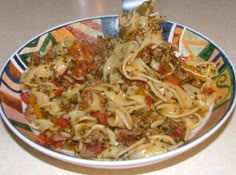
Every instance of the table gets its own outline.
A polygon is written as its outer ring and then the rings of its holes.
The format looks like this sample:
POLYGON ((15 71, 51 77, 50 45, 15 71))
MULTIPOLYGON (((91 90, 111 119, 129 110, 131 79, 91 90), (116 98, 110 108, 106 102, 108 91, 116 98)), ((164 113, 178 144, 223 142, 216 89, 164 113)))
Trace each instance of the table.
MULTIPOLYGON (((203 143, 183 154, 178 156, 174 159, 160 163, 138 168, 119 170, 111 170, 95 169, 72 165, 48 157, 34 150, 17 138, 7 127, 1 119, 0 124, 0 153, 1 157, 0 166, 0 174, 3 175, 7 174, 12 175, 21 174, 28 175, 48 175, 97 174, 109 175, 122 174, 158 174, 162 175, 181 174, 201 175, 202 174, 222 174, 226 175, 235 174, 236 168, 236 126, 236 113, 234 112, 229 120, 212 136, 203 143)), ((32 37, 50 28, 65 22, 87 17, 114 14, 121 12, 121 0, 50 0, 46 1, 38 0, 0 0, 0 22, 1 26, 0 33, 0 66, 2 67, 10 55, 18 48, 32 37)), ((236 0, 227 0, 201 1, 191 0, 187 1, 183 0, 157 0, 157 8, 161 14, 167 16, 168 20, 177 22, 193 28, 209 37, 223 49, 229 56, 232 60, 235 67, 236 65, 236 51, 235 47, 236 39, 235 35, 236 31, 236 0)))

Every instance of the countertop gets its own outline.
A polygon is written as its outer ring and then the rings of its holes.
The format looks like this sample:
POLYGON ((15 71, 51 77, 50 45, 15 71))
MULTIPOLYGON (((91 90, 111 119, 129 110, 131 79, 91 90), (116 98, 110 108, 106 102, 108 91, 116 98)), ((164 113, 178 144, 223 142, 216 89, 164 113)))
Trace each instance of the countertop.
MULTIPOLYGON (((72 165, 48 157, 34 150, 16 137, 7 127, 1 119, 0 124, 0 153, 1 157, 0 166, 0 175, 12 175, 20 174, 29 175, 46 175, 101 174, 105 175, 122 174, 156 174, 165 175, 178 174, 185 175, 218 174, 231 175, 235 174, 236 168, 236 126, 236 115, 235 110, 229 119, 218 131, 205 141, 196 147, 179 156, 174 159, 151 165, 138 168, 119 170, 113 170, 95 169, 72 165)), ((87 17, 113 14, 117 14, 121 12, 121 0, 50 0, 46 1, 38 0, 0 0, 0 66, 2 67, 11 54, 32 37, 50 28, 69 21, 87 17)), ((158 0, 156 9, 163 15, 167 16, 168 20, 180 23, 190 27, 206 35, 221 47, 231 59, 235 67, 236 65, 236 51, 235 47, 236 39, 236 0, 217 0, 211 1, 203 0, 199 1, 193 0, 158 0)))

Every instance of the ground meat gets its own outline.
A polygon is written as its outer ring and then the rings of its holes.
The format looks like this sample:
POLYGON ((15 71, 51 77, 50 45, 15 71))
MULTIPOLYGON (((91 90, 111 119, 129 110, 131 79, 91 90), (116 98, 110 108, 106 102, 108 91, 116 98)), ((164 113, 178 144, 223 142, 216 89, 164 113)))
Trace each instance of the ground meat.
POLYGON ((92 132, 89 136, 89 138, 93 141, 91 142, 96 142, 103 143, 105 139, 105 137, 103 133, 98 130, 96 130, 92 132))
POLYGON ((192 80, 191 84, 196 87, 199 88, 201 88, 203 83, 199 80, 194 80, 196 79, 192 80))
POLYGON ((143 63, 150 64, 152 59, 153 59, 152 56, 153 58, 152 54, 153 56, 152 50, 148 47, 145 48, 140 52, 138 56, 145 62, 143 63))
POLYGON ((78 104, 78 97, 76 93, 75 95, 74 95, 69 99, 69 103, 76 104, 78 104))
POLYGON ((29 104, 26 109, 24 114, 25 114, 26 119, 28 122, 32 122, 33 120, 37 118, 33 111, 33 109, 29 104))
POLYGON ((176 67, 175 73, 175 77, 176 76, 181 80, 181 84, 188 83, 190 83, 192 79, 191 75, 187 72, 183 70, 179 67, 176 67))
POLYGON ((29 61, 29 66, 35 66, 36 67, 40 65, 41 61, 39 60, 41 60, 40 55, 39 53, 33 53, 29 61))
POLYGON ((170 136, 177 142, 181 141, 179 140, 184 140, 186 132, 186 130, 185 123, 182 121, 177 121, 179 120, 173 121, 175 120, 166 119, 163 124, 162 124, 160 128, 164 134, 166 134, 170 136))
POLYGON ((97 39, 97 51, 98 55, 102 56, 103 59, 106 56, 104 55, 109 56, 109 51, 113 50, 114 49, 114 45, 110 37, 104 38, 102 36, 98 36, 97 39))
POLYGON ((52 59, 56 57, 56 51, 54 49, 50 49, 45 56, 46 57, 52 58, 52 59))
POLYGON ((176 65, 177 59, 174 53, 174 49, 171 45, 170 43, 166 42, 163 43, 157 46, 153 44, 151 44, 147 47, 146 47, 137 55, 148 65, 151 63, 152 59, 157 60, 155 61, 159 62, 162 67, 163 70, 167 73, 171 71, 172 69, 172 67, 170 65, 171 62, 173 65, 176 65))
POLYGON ((81 150, 83 151, 79 151, 81 152, 79 153, 81 157, 87 159, 91 159, 95 157, 96 156, 95 153, 94 153, 89 150, 81 150))
POLYGON ((85 138, 84 142, 86 145, 86 149, 80 151, 80 155, 81 157, 89 159, 94 158, 104 150, 105 137, 103 133, 98 130, 93 131, 87 138, 85 138))
POLYGON ((119 130, 119 142, 120 142, 124 145, 129 146, 140 139, 141 134, 138 130, 134 130, 130 131, 126 129, 123 129, 119 130))

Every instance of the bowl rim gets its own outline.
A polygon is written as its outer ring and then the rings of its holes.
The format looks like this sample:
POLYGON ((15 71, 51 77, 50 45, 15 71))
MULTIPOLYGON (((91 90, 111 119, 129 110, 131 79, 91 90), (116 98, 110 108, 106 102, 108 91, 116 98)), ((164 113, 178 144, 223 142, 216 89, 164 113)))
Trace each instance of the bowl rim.
MULTIPOLYGON (((234 85, 233 93, 234 93, 233 97, 230 102, 229 108, 222 118, 213 126, 206 132, 201 135, 197 138, 194 139, 189 142, 188 141, 179 147, 175 149, 156 155, 149 157, 139 159, 129 160, 117 160, 119 161, 113 160, 90 160, 72 156, 61 153, 54 150, 49 149, 38 144, 34 142, 24 135, 14 127, 5 114, 2 108, 2 104, 0 101, 0 113, 2 118, 6 124, 15 135, 29 146, 46 155, 63 161, 77 165, 81 165, 86 167, 101 168, 109 169, 122 168, 128 168, 140 166, 144 166, 150 164, 157 163, 163 160, 170 158, 170 156, 175 156, 188 150, 196 146, 205 140, 218 130, 230 117, 235 107, 236 103, 236 95, 235 97, 236 89, 234 85)), ((118 15, 105 15, 101 16, 96 16, 83 18, 63 23, 50 28, 32 37, 18 48, 4 63, 0 71, 1 76, 3 72, 10 59, 26 46, 28 44, 39 37, 43 35, 52 31, 68 25, 82 21, 89 20, 107 18, 117 18, 118 20, 118 15)), ((233 82, 236 82, 235 78, 236 72, 233 64, 230 58, 220 46, 203 34, 189 27, 176 22, 170 21, 165 21, 170 23, 179 25, 198 35, 207 40, 211 43, 224 55, 227 60, 229 66, 233 73, 233 82)))

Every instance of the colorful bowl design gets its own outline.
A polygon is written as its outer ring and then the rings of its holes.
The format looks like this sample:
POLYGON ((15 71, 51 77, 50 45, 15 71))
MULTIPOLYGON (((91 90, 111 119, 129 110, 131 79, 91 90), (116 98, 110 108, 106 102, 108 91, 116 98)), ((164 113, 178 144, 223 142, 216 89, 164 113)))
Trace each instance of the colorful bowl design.
POLYGON ((59 42, 66 37, 81 39, 85 39, 91 42, 95 41, 97 35, 110 36, 115 36, 118 32, 118 20, 117 16, 104 16, 75 21, 61 25, 42 33, 30 40, 15 52, 8 60, 1 71, 0 78, 0 110, 2 118, 11 130, 22 140, 34 148, 43 153, 58 159, 72 163, 90 167, 103 168, 125 168, 145 165, 158 162, 170 158, 191 148, 203 141, 217 130, 229 117, 236 103, 235 94, 235 71, 230 60, 224 52, 212 41, 203 35, 185 26, 172 22, 166 22, 162 24, 164 30, 163 35, 165 40, 170 42, 175 45, 182 54, 186 56, 190 54, 193 54, 202 58, 202 59, 216 63, 219 74, 214 80, 214 89, 217 93, 216 103, 213 112, 209 117, 202 128, 187 142, 180 147, 166 153, 151 157, 142 159, 122 161, 104 161, 86 160, 74 157, 63 152, 58 152, 58 150, 51 150, 40 145, 35 142, 36 136, 27 123, 23 113, 25 107, 20 98, 20 78, 22 74, 27 68, 27 59, 35 52, 42 51, 42 52, 59 42))

